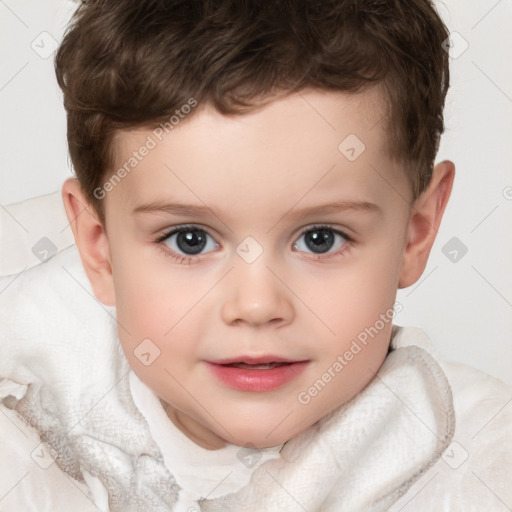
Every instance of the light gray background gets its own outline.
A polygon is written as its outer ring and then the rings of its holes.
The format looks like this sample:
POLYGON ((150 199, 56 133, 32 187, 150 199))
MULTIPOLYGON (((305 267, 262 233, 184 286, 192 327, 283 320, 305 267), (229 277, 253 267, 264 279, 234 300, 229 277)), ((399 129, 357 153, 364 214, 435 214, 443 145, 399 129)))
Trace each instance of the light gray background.
MULTIPOLYGON (((399 324, 420 326, 429 334, 440 351, 448 357, 474 366, 512 385, 512 270, 512 32, 512 0, 448 0, 437 5, 452 34, 452 86, 448 96, 445 115, 447 128, 437 161, 447 158, 455 162, 457 174, 451 199, 424 275, 416 285, 397 293, 404 308, 395 321, 399 324), (462 257, 461 243, 468 249, 462 257), (455 245, 446 245, 455 236, 455 245)), ((53 70, 52 51, 63 30, 74 4, 64 0, 0 0, 0 116, 0 206, 59 190, 63 181, 71 175, 65 142, 65 116, 53 70)))

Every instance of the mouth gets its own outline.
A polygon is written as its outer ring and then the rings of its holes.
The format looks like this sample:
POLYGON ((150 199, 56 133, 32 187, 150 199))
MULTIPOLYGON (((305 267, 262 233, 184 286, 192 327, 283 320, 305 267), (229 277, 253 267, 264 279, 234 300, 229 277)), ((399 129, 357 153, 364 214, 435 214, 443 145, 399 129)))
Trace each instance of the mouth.
POLYGON ((233 368, 240 368, 252 370, 266 370, 287 365, 294 364, 294 363, 275 362, 265 363, 252 363, 239 362, 235 363, 232 363, 220 365, 223 366, 233 368))
POLYGON ((298 376, 305 369, 309 362, 308 360, 294 360, 286 359, 279 357, 270 355, 268 356, 259 357, 241 356, 241 357, 205 362, 215 377, 222 383, 233 389, 242 391, 261 392, 274 390, 283 386, 298 376))
POLYGON ((231 358, 220 359, 216 360, 208 361, 213 364, 224 365, 244 364, 249 365, 279 364, 286 364, 300 362, 299 360, 295 360, 275 355, 269 354, 267 355, 255 356, 243 355, 231 358))

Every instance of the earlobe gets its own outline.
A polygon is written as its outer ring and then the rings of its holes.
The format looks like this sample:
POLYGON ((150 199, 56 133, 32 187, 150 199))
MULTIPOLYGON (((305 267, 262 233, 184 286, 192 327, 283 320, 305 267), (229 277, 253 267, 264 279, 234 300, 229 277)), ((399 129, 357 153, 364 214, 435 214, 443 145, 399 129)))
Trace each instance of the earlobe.
POLYGON ((455 165, 450 161, 443 161, 435 166, 429 186, 416 200, 413 205, 407 231, 407 240, 402 259, 402 264, 398 286, 401 289, 412 285, 420 278, 427 264, 428 258, 438 232, 441 221, 443 215, 451 193, 455 174, 455 165))
POLYGON ((86 273, 93 289, 96 298, 106 305, 115 306, 115 292, 108 241, 104 227, 97 215, 87 201, 77 179, 69 177, 62 186, 62 197, 68 220, 86 273))

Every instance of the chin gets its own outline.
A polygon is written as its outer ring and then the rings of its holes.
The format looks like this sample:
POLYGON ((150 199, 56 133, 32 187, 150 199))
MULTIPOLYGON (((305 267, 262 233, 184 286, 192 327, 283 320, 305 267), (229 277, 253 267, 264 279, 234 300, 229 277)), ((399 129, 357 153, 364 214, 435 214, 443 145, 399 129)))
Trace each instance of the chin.
POLYGON ((230 430, 234 438, 225 438, 226 441, 239 446, 251 447, 259 449, 267 448, 281 444, 291 439, 306 429, 304 429, 297 431, 296 429, 277 432, 271 432, 276 426, 276 423, 270 427, 266 427, 262 428, 260 424, 256 430, 252 424, 249 428, 244 428, 236 429, 232 427, 230 430))
POLYGON ((242 447, 248 447, 252 448, 261 449, 272 447, 278 445, 287 441, 289 439, 283 439, 279 438, 271 439, 267 437, 263 436, 256 436, 252 437, 248 437, 242 442, 240 441, 241 437, 240 437, 234 442, 232 443, 242 447))

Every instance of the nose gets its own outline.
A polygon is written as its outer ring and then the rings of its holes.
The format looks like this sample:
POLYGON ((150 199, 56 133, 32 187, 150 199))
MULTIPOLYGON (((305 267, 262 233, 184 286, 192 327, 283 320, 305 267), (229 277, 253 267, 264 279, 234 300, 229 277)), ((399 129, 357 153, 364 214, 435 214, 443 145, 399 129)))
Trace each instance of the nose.
POLYGON ((245 324, 255 327, 271 324, 278 326, 283 326, 290 323, 294 316, 294 309, 292 301, 292 293, 282 281, 286 282, 285 276, 280 276, 277 270, 269 268, 266 258, 261 257, 256 261, 249 264, 242 260, 237 261, 228 278, 228 284, 223 298, 222 311, 222 317, 224 322, 229 325, 241 325, 245 324))

